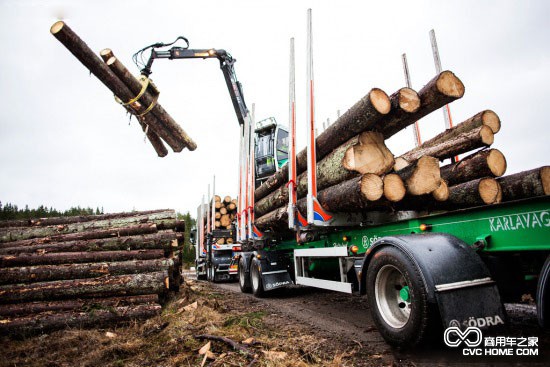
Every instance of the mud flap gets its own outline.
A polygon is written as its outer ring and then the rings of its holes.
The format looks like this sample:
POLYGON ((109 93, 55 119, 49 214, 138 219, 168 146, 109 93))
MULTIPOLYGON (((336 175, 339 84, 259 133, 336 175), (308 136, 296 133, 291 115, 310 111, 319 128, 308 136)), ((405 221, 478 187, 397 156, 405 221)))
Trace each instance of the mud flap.
POLYGON ((444 328, 453 327, 458 327, 463 330, 469 327, 477 327, 482 330, 493 331, 502 329, 507 321, 505 313, 496 284, 491 281, 485 284, 465 287, 446 287, 436 286, 436 299, 439 306, 442 321, 444 328))
POLYGON ((270 291, 279 288, 287 286, 293 284, 293 282, 287 270, 277 270, 279 271, 262 272, 261 276, 262 276, 263 287, 265 291, 270 291))

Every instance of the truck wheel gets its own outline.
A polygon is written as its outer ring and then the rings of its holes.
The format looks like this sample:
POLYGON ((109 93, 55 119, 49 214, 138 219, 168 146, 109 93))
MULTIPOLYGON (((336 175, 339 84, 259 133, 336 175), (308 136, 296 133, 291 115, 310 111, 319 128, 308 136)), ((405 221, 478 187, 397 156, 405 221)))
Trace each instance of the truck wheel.
POLYGON ((257 258, 253 258, 251 263, 250 272, 250 276, 252 292, 254 296, 258 297, 262 297, 264 294, 263 284, 261 276, 261 266, 260 262, 257 258))
POLYGON ((207 276, 204 274, 199 274, 199 271, 196 272, 197 276, 197 280, 207 280, 207 276))
POLYGON ((542 268, 539 278, 537 286, 536 300, 537 306, 537 316, 540 327, 547 329, 550 325, 550 300, 548 297, 550 293, 550 254, 546 260, 542 268))
POLYGON ((421 277, 421 272, 413 262, 400 250, 394 247, 389 246, 381 249, 374 255, 368 267, 366 281, 368 299, 372 315, 380 333, 389 344, 397 346, 413 346, 419 344, 423 339, 428 328, 429 320, 429 313, 427 293, 421 277))
POLYGON ((246 269, 246 265, 245 261, 243 257, 240 257, 238 265, 238 274, 239 286, 241 290, 241 292, 246 293, 250 293, 251 291, 250 281, 249 277, 247 277, 246 269))

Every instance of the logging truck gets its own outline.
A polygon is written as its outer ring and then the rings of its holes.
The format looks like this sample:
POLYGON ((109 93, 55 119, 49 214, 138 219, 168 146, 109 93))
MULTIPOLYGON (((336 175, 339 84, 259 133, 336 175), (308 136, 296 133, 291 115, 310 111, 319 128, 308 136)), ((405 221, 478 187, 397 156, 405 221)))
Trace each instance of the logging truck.
POLYGON ((376 87, 318 136, 315 130, 311 20, 308 16, 307 96, 306 101, 307 148, 296 154, 296 112, 294 84, 294 44, 291 38, 291 65, 290 70, 288 163, 268 177, 259 171, 257 165, 258 141, 255 137, 256 124, 248 110, 233 69, 234 61, 225 51, 176 49, 153 52, 145 72, 149 73, 153 58, 194 58, 218 57, 240 125, 240 143, 238 212, 235 223, 236 243, 242 250, 234 253, 230 267, 237 267, 240 290, 261 297, 267 292, 292 285, 310 286, 333 291, 366 295, 376 327, 388 343, 399 346, 413 346, 424 341, 431 330, 452 327, 463 329, 477 327, 482 330, 498 329, 507 323, 504 301, 518 301, 523 294, 535 295, 539 325, 546 328, 550 323, 550 166, 499 178, 504 172, 506 162, 492 163, 500 154, 486 150, 501 125, 497 115, 487 109, 395 159, 387 150, 383 141, 432 112, 464 95, 464 85, 451 71, 440 72, 417 93, 409 88, 403 88, 390 96, 376 87), (471 156, 440 169, 439 162, 480 148, 471 156))

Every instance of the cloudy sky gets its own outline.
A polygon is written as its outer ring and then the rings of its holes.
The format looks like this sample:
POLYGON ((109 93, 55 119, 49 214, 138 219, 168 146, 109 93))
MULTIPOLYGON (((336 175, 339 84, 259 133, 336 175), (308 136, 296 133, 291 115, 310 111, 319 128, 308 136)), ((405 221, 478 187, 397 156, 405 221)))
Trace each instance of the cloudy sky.
MULTIPOLYGON (((157 60, 151 75, 161 92, 160 103, 199 145, 195 152, 170 153, 166 158, 158 158, 134 120, 130 124, 124 110, 114 102, 112 94, 49 33, 50 25, 61 18, 96 52, 109 46, 128 68, 138 73, 130 58, 135 51, 156 41, 169 42, 181 34, 190 40, 192 48, 225 48, 237 59, 236 70, 249 106, 255 103, 257 119, 273 116, 286 125, 288 113, 288 47, 290 37, 295 37, 297 58, 298 142, 302 147, 305 134, 305 89, 306 9, 313 8, 314 54, 317 122, 334 120, 339 109, 342 113, 375 86, 390 94, 405 85, 400 54, 407 52, 413 87, 418 90, 435 75, 428 32, 435 28, 444 69, 452 70, 466 85, 465 97, 450 106, 455 123, 463 120, 486 108, 495 110, 504 124, 493 145, 508 157, 508 174, 547 164, 550 148, 546 111, 550 94, 550 3, 546 1, 282 1, 235 0, 229 1, 92 1, 0 0, 0 36, 2 47, 0 66, 0 201, 35 207, 42 204, 64 210, 75 205, 101 207, 110 212, 136 209, 173 208, 194 213, 214 173, 219 194, 237 195, 238 125, 217 60, 157 60)), ((421 121, 421 135, 427 139, 444 129, 442 115, 439 110, 421 121)), ((406 130, 393 137, 388 145, 395 155, 413 147, 412 131, 406 130)))

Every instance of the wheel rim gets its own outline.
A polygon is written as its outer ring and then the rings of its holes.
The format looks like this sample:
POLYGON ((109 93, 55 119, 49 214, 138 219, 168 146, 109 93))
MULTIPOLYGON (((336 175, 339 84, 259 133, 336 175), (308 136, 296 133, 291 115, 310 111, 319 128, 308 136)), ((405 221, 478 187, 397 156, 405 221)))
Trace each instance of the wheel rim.
POLYGON ((259 271, 257 267, 258 266, 254 264, 252 265, 251 274, 252 274, 251 279, 252 286, 253 290, 258 290, 259 288, 260 279, 259 278, 259 271))
POLYGON ((400 270, 392 265, 384 265, 378 272, 376 276, 375 287, 375 293, 376 303, 380 314, 386 323, 392 327, 398 329, 404 327, 410 318, 411 309, 410 288, 400 270))

